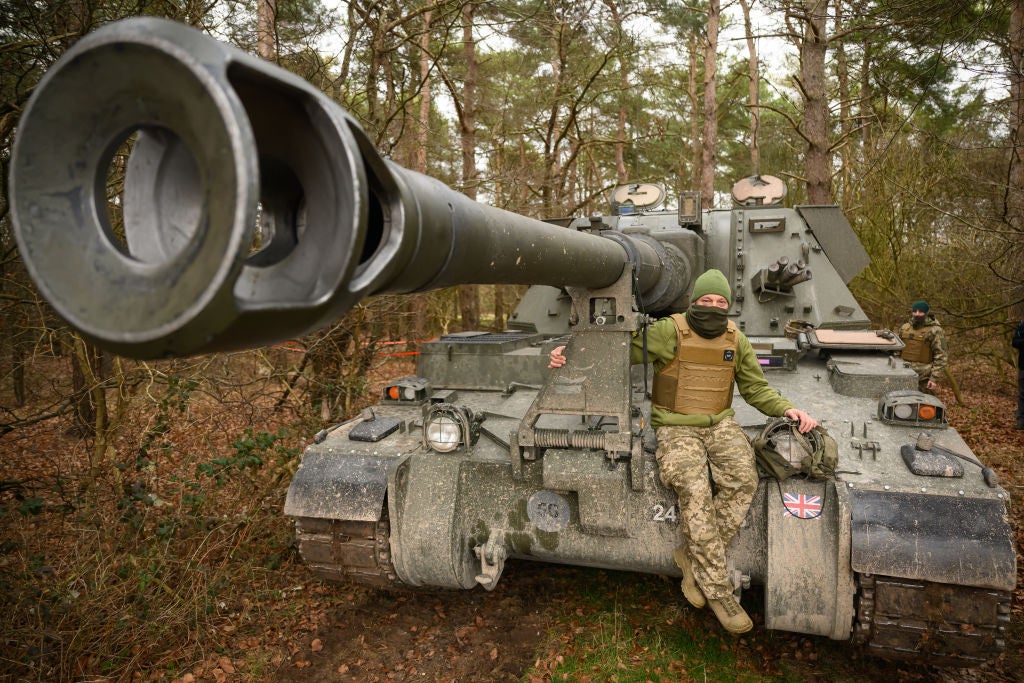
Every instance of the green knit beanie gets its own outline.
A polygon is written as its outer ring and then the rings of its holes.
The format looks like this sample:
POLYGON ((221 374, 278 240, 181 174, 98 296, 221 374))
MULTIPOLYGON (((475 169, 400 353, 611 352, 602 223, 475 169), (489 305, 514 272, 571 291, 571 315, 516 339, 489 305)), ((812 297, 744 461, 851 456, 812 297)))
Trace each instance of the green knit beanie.
POLYGON ((720 271, 716 269, 709 269, 696 279, 691 297, 691 302, 695 302, 701 297, 708 294, 715 294, 723 296, 731 305, 732 299, 730 286, 724 274, 720 271))
POLYGON ((926 301, 921 300, 915 301, 912 305, 912 311, 918 311, 926 313, 930 310, 929 304, 926 301))

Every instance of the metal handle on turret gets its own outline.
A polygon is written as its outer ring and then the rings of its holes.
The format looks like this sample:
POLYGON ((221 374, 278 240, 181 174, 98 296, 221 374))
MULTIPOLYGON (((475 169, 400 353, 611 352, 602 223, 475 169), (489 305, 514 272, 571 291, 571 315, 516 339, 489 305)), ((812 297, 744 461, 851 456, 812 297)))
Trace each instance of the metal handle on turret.
POLYGON ((104 348, 129 356, 148 358, 256 346, 293 337, 326 324, 367 296, 385 292, 416 292, 462 283, 497 283, 603 287, 616 281, 629 260, 637 262, 648 290, 662 277, 658 253, 640 241, 629 255, 622 244, 479 204, 430 178, 383 159, 355 121, 326 96, 296 76, 175 22, 139 17, 109 25, 81 40, 43 77, 23 115, 14 148, 10 192, 15 234, 28 270, 46 298, 69 323, 104 348), (107 178, 116 154, 127 143, 134 145, 124 174, 123 235, 107 209, 107 178))

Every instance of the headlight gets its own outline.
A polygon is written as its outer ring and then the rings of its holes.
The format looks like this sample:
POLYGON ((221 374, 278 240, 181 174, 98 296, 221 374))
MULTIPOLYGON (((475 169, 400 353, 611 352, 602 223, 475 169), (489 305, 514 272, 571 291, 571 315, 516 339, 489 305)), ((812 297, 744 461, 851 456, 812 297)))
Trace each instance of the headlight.
POLYGON ((947 423, 945 406, 938 398, 921 392, 911 390, 891 391, 881 397, 879 404, 878 413, 879 418, 886 423, 920 427, 944 427, 947 423))
POLYGON ((462 426, 449 415, 439 414, 430 419, 425 426, 425 438, 427 443, 433 450, 444 453, 452 451, 459 447, 462 434, 462 426))
POLYGON ((464 446, 469 449, 475 439, 474 428, 475 423, 473 413, 466 407, 444 402, 437 402, 425 409, 423 425, 423 441, 425 445, 437 452, 447 453, 464 446))

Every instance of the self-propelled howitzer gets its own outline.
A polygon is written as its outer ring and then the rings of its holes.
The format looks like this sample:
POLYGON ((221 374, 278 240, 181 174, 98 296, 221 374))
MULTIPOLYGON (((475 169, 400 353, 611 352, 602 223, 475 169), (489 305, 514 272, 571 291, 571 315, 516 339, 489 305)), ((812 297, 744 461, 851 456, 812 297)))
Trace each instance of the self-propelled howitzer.
MULTIPOLYGON (((136 18, 87 35, 44 76, 19 125, 10 190, 16 237, 27 267, 44 295, 73 326, 106 349, 143 358, 257 346, 297 335, 331 321, 364 297, 386 292, 414 292, 461 283, 525 283, 533 285, 502 333, 462 332, 423 345, 416 374, 385 386, 379 406, 315 436, 288 491, 285 513, 295 518, 301 556, 320 577, 378 584, 493 589, 507 561, 526 559, 679 576, 671 554, 680 543, 674 494, 659 482, 644 366, 631 367, 629 350, 649 315, 685 309, 694 277, 710 266, 724 271, 734 291, 730 315, 749 338, 773 387, 820 419, 838 441, 841 461, 833 479, 763 479, 746 521, 728 550, 735 590, 763 586, 765 627, 859 642, 877 654, 961 665, 983 662, 1003 650, 1017 568, 1004 491, 946 421, 942 401, 916 391, 916 375, 898 358, 899 338, 872 327, 846 285, 867 263, 866 255, 837 207, 783 207, 785 188, 780 180, 762 175, 736 183, 732 208, 700 212, 695 195, 683 195, 679 210, 663 210, 664 188, 646 182, 615 189, 610 214, 547 223, 476 204, 436 181, 383 159, 351 117, 302 80, 176 23, 136 18), (114 154, 134 134, 123 199, 124 234, 114 231, 105 209, 105 182, 114 154), (549 349, 567 343, 569 363, 557 371, 546 370, 549 349)), ((766 418, 735 396, 736 418, 751 438, 767 429, 766 418)), ((798 461, 801 450, 780 434, 774 442, 798 461)))

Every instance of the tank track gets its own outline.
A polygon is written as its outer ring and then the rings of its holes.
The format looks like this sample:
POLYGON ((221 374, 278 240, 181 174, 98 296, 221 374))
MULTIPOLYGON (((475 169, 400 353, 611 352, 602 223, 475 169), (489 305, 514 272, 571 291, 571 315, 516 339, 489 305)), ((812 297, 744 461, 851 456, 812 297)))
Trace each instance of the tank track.
MULTIPOLYGON (((1010 619, 1010 592, 863 574, 857 574, 857 616, 851 642, 864 647, 873 656, 939 666, 970 667, 992 660, 1004 651, 1010 619)), ((386 511, 379 521, 362 521, 297 518, 295 523, 299 551, 304 562, 314 574, 325 580, 336 582, 349 580, 379 588, 408 588, 397 577, 390 556, 390 526, 386 511)))
POLYGON ((313 573, 324 580, 335 582, 350 580, 373 587, 395 588, 405 586, 398 579, 391 560, 390 541, 390 526, 386 508, 379 521, 336 520, 302 517, 295 520, 296 535, 300 554, 304 562, 313 573))
POLYGON ((1005 649, 1007 629, 1010 623, 1010 592, 889 577, 858 574, 857 616, 853 636, 854 643, 862 645, 874 656, 940 666, 969 667, 994 659, 1005 649))

